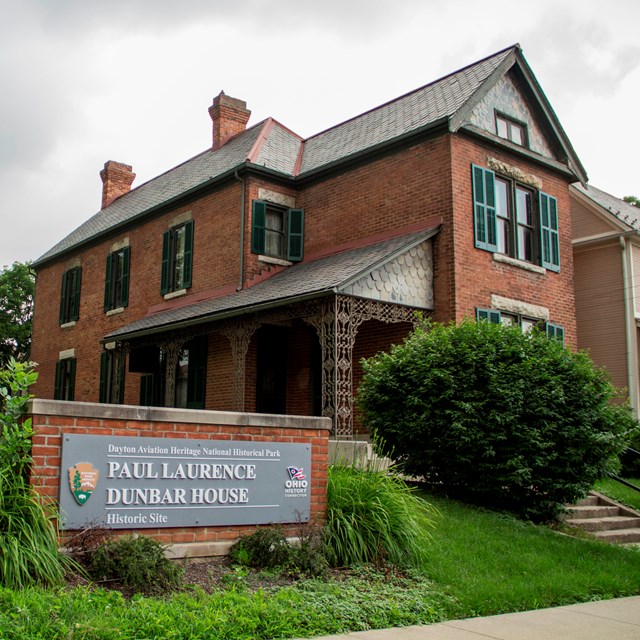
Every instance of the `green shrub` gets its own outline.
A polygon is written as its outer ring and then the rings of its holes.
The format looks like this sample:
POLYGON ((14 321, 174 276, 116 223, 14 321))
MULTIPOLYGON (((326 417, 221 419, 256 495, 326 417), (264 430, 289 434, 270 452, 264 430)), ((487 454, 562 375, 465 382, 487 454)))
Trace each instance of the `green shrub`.
POLYGON ((334 565, 349 566, 354 564, 387 562, 401 566, 419 566, 423 565, 431 538, 429 532, 437 513, 427 502, 415 494, 413 489, 397 474, 371 469, 359 469, 354 466, 331 465, 329 469, 327 491, 327 519, 325 527, 325 543, 329 550, 329 559, 334 565))
POLYGON ((565 503, 575 501, 588 491, 596 479, 616 467, 617 457, 637 427, 627 406, 612 403, 616 393, 604 372, 596 367, 585 353, 574 353, 537 330, 523 334, 518 327, 466 321, 458 326, 423 323, 403 344, 364 362, 364 378, 358 393, 366 425, 383 440, 385 452, 393 451, 400 468, 412 475, 424 477, 431 485, 459 498, 536 520, 555 519, 565 503))
POLYGON ((91 555, 89 563, 89 571, 92 577, 97 580, 105 580, 114 579, 138 592, 149 593, 177 587, 181 584, 182 568, 164 556, 165 546, 153 538, 142 536, 123 536, 111 539, 98 547, 91 555))
POLYGON ((301 525, 297 540, 290 544, 279 527, 267 527, 258 529, 253 533, 239 538, 232 546, 229 553, 231 560, 239 565, 267 570, 275 569, 288 574, 293 574, 310 577, 317 577, 323 575, 328 568, 328 562, 326 557, 323 530, 309 525, 301 525))
POLYGON ((229 554, 232 561, 242 565, 257 568, 266 569, 283 567, 289 563, 291 556, 291 548, 280 528, 274 527, 259 528, 253 533, 239 538, 232 546, 229 554))
POLYGON ((30 419, 22 420, 25 406, 30 397, 26 391, 38 378, 29 363, 18 363, 11 359, 6 370, 0 371, 0 585, 11 588, 21 588, 34 584, 57 585, 63 582, 65 570, 74 564, 59 553, 56 527, 53 519, 54 514, 43 506, 38 495, 32 489, 29 480, 32 427, 30 419))

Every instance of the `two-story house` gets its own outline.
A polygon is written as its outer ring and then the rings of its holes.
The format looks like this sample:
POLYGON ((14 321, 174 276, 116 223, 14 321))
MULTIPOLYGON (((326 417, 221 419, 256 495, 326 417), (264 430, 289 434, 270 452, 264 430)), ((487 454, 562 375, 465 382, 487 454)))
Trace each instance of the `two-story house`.
POLYGON ((132 167, 111 161, 104 164, 102 209, 36 261, 37 285, 32 356, 39 366, 38 396, 48 398, 260 412, 332 416, 336 438, 354 435, 354 393, 361 375, 359 361, 401 340, 411 329, 418 312, 444 322, 479 316, 493 321, 545 326, 550 335, 576 343, 569 183, 587 181, 583 167, 517 44, 305 140, 270 117, 246 129, 250 114, 244 102, 220 93, 209 110, 213 125, 213 144, 201 154, 132 190, 132 167))
POLYGON ((608 370, 615 387, 627 390, 630 404, 637 417, 640 409, 639 356, 640 340, 638 335, 640 322, 640 209, 595 187, 576 184, 570 187, 575 273, 576 314, 578 333, 578 347, 588 350, 594 361, 608 370))

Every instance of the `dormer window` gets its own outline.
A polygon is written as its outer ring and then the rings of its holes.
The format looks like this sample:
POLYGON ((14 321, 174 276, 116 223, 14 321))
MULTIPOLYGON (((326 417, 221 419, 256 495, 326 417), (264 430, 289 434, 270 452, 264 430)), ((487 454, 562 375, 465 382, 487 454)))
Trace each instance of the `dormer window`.
POLYGON ((527 129, 525 124, 516 121, 500 113, 496 113, 496 127, 497 135, 512 142, 521 146, 527 146, 527 129))

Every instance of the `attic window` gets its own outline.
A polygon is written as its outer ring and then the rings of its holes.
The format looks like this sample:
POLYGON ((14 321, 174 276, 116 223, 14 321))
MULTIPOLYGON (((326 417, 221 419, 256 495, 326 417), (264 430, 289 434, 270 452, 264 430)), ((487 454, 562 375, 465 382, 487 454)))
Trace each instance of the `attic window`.
POLYGON ((516 121, 500 113, 496 112, 496 127, 497 135, 512 142, 521 146, 527 146, 527 129, 525 124, 516 121))

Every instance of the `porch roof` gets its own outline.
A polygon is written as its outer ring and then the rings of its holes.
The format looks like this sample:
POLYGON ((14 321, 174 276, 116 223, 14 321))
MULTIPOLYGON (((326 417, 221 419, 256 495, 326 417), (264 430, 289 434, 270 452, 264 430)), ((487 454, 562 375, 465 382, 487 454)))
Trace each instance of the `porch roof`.
POLYGON ((220 296, 183 306, 153 313, 108 334, 103 338, 105 342, 133 339, 213 321, 321 297, 331 293, 337 294, 343 292, 363 276, 435 235, 439 229, 438 225, 409 234, 381 241, 365 246, 344 251, 321 258, 295 264, 253 285, 228 295, 220 296))

